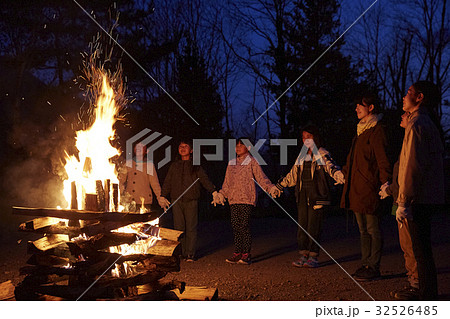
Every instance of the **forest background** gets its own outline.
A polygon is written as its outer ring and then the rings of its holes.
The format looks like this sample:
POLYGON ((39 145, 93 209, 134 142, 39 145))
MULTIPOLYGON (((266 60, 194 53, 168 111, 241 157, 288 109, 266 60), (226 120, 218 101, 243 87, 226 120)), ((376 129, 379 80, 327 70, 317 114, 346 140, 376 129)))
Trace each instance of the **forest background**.
MULTIPOLYGON (((93 40, 103 48, 104 67, 113 72, 121 65, 129 103, 122 115, 125 119, 117 123, 117 143, 123 150, 127 139, 145 128, 173 137, 172 158, 176 157, 176 141, 181 138, 217 138, 226 139, 247 136, 255 142, 259 139, 299 139, 300 128, 312 122, 319 127, 325 146, 339 164, 343 165, 356 129, 355 96, 367 89, 378 92, 389 142, 389 156, 393 163, 397 159, 403 134, 399 126, 403 97, 411 84, 418 80, 430 80, 437 84, 443 97, 438 113, 443 129, 448 159, 450 124, 450 15, 447 1, 432 0, 328 1, 257 0, 216 1, 198 0, 123 0, 109 1, 5 0, 0 3, 2 18, 0 22, 0 153, 2 184, 2 206, 15 205, 53 207, 60 204, 64 151, 74 152, 75 131, 89 126, 89 98, 82 77, 83 57, 90 52, 93 40), (111 39, 93 20, 111 35, 111 39)), ((289 170, 301 146, 300 140, 296 147, 291 147, 288 165, 280 165, 280 148, 266 145, 259 151, 269 165, 262 168, 273 182, 289 170)), ((207 162, 206 168, 214 183, 220 188, 227 163, 223 162, 207 162)), ((168 167, 163 167, 158 173, 162 184, 168 167)))

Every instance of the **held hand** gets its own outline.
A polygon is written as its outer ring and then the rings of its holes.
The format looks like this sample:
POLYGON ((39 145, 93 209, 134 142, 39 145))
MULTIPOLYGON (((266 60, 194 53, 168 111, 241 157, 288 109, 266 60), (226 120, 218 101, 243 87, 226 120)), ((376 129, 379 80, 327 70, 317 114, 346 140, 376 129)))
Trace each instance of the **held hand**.
POLYGON ((411 208, 409 207, 400 207, 400 205, 397 209, 396 214, 396 219, 399 223, 403 223, 403 220, 406 219, 411 220, 413 219, 412 214, 411 208))
POLYGON ((333 178, 334 178, 336 182, 335 185, 341 184, 345 184, 345 178, 343 173, 341 173, 343 172, 339 170, 335 172, 333 178))
POLYGON ((225 199, 224 195, 216 191, 214 191, 212 195, 213 195, 213 201, 210 203, 213 204, 215 206, 218 204, 224 205, 225 201, 225 199))
POLYGON ((379 194, 381 199, 384 199, 390 196, 386 191, 389 186, 389 182, 387 182, 382 185, 381 184, 380 190, 378 194, 379 194))
POLYGON ((271 186, 273 187, 269 190, 269 194, 273 197, 271 198, 276 198, 280 196, 281 196, 282 191, 276 186, 271 186))
POLYGON ((170 204, 170 203, 166 198, 161 196, 161 197, 158 198, 158 203, 163 210, 165 211, 169 208, 170 204))

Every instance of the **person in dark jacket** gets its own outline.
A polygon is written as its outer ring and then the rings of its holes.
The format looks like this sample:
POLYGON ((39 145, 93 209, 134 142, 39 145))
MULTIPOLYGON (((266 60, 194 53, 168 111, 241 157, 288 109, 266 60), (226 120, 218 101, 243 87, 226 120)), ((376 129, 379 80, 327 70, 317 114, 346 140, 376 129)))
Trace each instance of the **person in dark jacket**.
POLYGON ((391 179, 391 166, 386 153, 387 142, 383 127, 378 123, 382 116, 377 114, 378 103, 376 94, 366 92, 357 102, 356 111, 359 122, 357 126, 357 134, 353 139, 351 149, 347 157, 346 164, 342 169, 345 180, 341 201, 341 207, 353 211, 357 220, 361 241, 361 265, 354 274, 355 279, 362 281, 374 280, 380 277, 380 265, 383 241, 379 223, 379 200, 378 191, 381 185, 391 179))
MULTIPOLYGON (((298 222, 299 226, 297 236, 300 258, 292 263, 295 267, 318 268, 318 257, 320 248, 319 244, 323 215, 324 205, 330 205, 329 191, 327 178, 326 174, 330 175, 339 183, 344 183, 344 178, 339 166, 337 166, 327 151, 321 145, 318 130, 314 125, 308 125, 303 129, 301 134, 304 146, 294 165, 290 171, 276 186, 282 191, 283 187, 290 187, 295 186, 295 190, 298 212, 298 222)), ((271 194, 274 198, 279 194, 271 194)))
POLYGON ((195 261, 195 255, 197 235, 198 213, 198 201, 202 185, 214 198, 219 197, 218 202, 224 202, 223 196, 216 191, 214 186, 201 166, 194 165, 191 157, 192 151, 192 144, 188 141, 180 141, 178 151, 181 159, 172 163, 163 184, 161 195, 164 201, 169 196, 173 204, 173 210, 174 228, 184 232, 184 236, 181 238, 182 250, 182 254, 186 261, 195 261))

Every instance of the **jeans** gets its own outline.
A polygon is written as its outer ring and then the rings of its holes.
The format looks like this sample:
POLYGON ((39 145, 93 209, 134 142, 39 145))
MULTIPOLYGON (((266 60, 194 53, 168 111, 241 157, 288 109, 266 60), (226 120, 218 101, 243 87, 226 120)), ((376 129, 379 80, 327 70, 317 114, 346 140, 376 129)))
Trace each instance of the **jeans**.
POLYGON ((196 249, 197 234, 198 214, 198 200, 184 201, 178 200, 173 206, 173 214, 174 226, 175 230, 183 231, 185 235, 181 237, 181 241, 182 251, 183 256, 194 256, 196 249))
POLYGON ((383 242, 381 232, 379 225, 379 216, 375 214, 363 214, 355 212, 356 219, 359 227, 361 242, 361 259, 362 265, 370 267, 375 270, 379 270, 381 258, 383 242))
POLYGON ((431 218, 433 209, 432 205, 416 204, 412 206, 413 220, 409 220, 409 227, 414 254, 417 262, 418 275, 419 279, 419 293, 421 300, 437 300, 438 293, 437 282, 437 273, 433 257, 431 242, 431 218))

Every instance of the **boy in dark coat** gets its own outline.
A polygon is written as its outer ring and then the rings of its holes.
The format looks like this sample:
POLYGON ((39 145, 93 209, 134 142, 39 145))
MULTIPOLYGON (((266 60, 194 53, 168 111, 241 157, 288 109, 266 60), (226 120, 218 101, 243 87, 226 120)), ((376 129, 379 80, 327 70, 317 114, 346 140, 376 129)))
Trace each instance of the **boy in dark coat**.
POLYGON ((215 198, 221 197, 217 202, 224 202, 223 196, 217 192, 202 167, 198 166, 194 166, 191 158, 192 150, 191 142, 186 141, 181 141, 178 148, 181 159, 172 163, 164 182, 161 192, 161 197, 165 200, 168 196, 174 202, 173 207, 174 229, 185 232, 181 240, 182 248, 182 253, 187 261, 195 261, 195 254, 197 235, 198 213, 198 200, 200 196, 201 185, 215 198))

